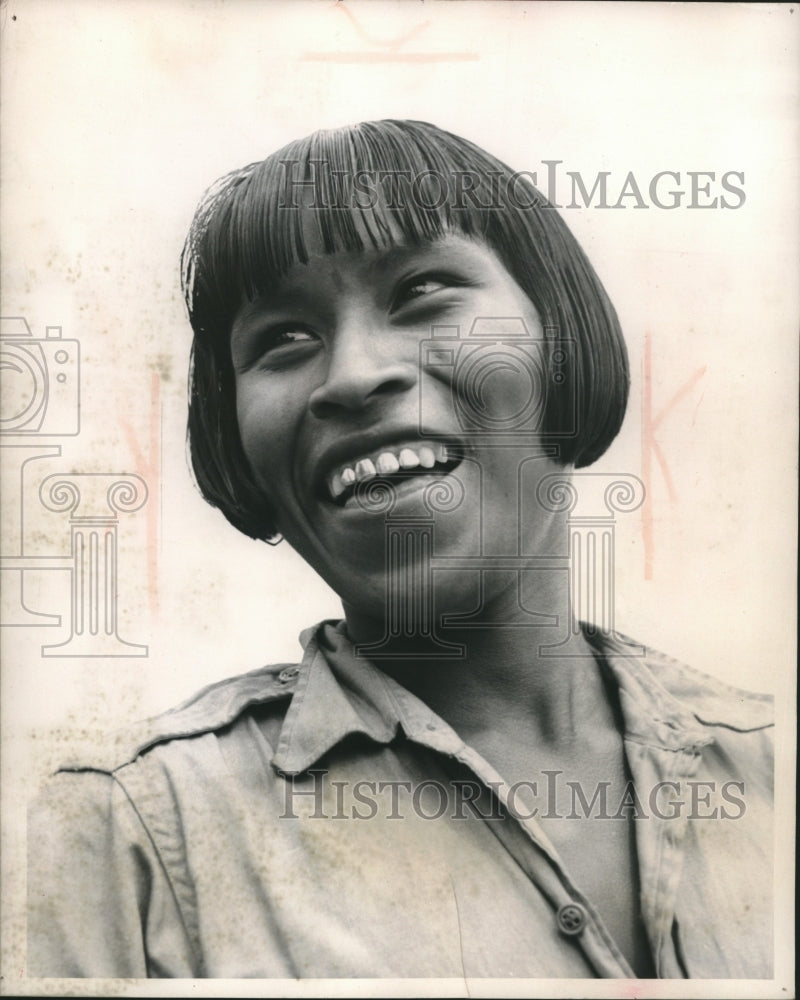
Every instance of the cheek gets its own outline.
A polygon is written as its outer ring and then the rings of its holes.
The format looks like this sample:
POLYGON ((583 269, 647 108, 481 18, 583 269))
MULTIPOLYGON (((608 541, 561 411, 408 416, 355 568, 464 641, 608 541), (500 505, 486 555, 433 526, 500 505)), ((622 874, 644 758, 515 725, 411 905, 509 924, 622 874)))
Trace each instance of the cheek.
POLYGON ((292 431, 294 416, 288 399, 282 399, 283 393, 265 391, 263 386, 255 386, 247 381, 240 381, 237 385, 237 417, 243 449, 258 482, 269 492, 269 484, 283 479, 293 447, 292 431))
POLYGON ((461 353, 456 369, 453 388, 462 427, 469 432, 490 434, 534 436, 540 430, 546 393, 545 377, 539 345, 521 346, 498 343, 475 349, 468 348, 461 353))

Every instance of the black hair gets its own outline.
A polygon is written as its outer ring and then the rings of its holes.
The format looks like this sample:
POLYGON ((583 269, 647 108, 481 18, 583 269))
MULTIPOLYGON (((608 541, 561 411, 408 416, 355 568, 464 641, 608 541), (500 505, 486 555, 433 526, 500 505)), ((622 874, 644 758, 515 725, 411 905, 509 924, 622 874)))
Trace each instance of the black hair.
POLYGON ((559 338, 575 341, 566 379, 546 399, 542 430, 543 443, 553 442, 558 462, 583 467, 598 459, 616 436, 625 413, 629 384, 627 353, 615 311, 586 256, 560 216, 523 172, 516 172, 473 143, 424 122, 385 120, 314 133, 257 162, 225 175, 206 192, 194 216, 181 258, 183 288, 193 332, 188 429, 191 459, 198 486, 208 502, 219 508, 233 525, 251 537, 269 540, 276 532, 263 494, 256 486, 240 441, 230 343, 233 320, 244 301, 265 295, 291 266, 308 261, 307 233, 310 224, 325 252, 361 250, 391 245, 394 231, 410 244, 429 242, 453 230, 489 245, 536 308, 544 326, 557 329, 559 338))

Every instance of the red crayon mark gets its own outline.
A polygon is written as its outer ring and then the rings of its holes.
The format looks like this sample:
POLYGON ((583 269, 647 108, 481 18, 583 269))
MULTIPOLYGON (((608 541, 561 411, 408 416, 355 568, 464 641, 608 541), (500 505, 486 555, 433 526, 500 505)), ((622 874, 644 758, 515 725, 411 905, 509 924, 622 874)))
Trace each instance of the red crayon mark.
POLYGON ((306 52, 300 58, 306 61, 322 61, 342 63, 401 62, 425 63, 451 61, 474 61, 479 58, 476 52, 399 52, 400 48, 430 25, 429 21, 421 22, 405 33, 393 39, 384 40, 376 38, 362 27, 355 17, 344 3, 338 3, 335 9, 344 13, 349 19, 356 31, 367 44, 378 51, 326 52, 306 52))
POLYGON ((698 369, 678 389, 656 415, 653 415, 652 386, 652 363, 651 336, 649 332, 645 334, 642 436, 642 476, 645 487, 645 500, 642 510, 642 530, 645 560, 645 580, 651 580, 653 575, 654 543, 654 530, 653 492, 651 488, 653 456, 658 464, 666 484, 669 497, 672 502, 677 501, 677 495, 666 459, 655 437, 655 431, 664 418, 703 376, 706 370, 705 366, 698 369))
POLYGON ((151 499, 146 508, 148 586, 151 614, 156 618, 158 614, 158 528, 159 504, 155 501, 160 494, 161 457, 160 452, 161 406, 160 399, 160 377, 157 372, 151 372, 151 388, 148 456, 146 460, 131 424, 125 418, 121 418, 121 424, 134 457, 137 470, 146 480, 151 499))
POLYGON ((476 53, 453 52, 427 53, 403 53, 363 52, 341 53, 307 52, 300 57, 305 61, 323 61, 337 63, 372 63, 405 62, 431 63, 449 61, 475 61, 479 58, 476 53))
POLYGON ((366 41, 370 44, 377 46, 382 45, 394 48, 397 48, 422 31, 430 25, 430 21, 424 21, 416 25, 403 35, 391 40, 384 40, 378 39, 361 26, 347 5, 343 3, 338 3, 335 9, 343 13, 351 22, 358 33, 366 41))

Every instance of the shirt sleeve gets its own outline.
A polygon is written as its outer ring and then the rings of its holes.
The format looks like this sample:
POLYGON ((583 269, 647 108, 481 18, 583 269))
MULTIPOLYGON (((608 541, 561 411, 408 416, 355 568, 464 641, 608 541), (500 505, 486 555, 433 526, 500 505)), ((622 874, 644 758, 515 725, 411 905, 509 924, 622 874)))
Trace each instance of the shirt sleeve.
MULTIPOLYGON (((159 967, 159 954, 187 955, 187 942, 175 899, 157 853, 135 809, 112 775, 97 771, 59 772, 35 801, 29 813, 28 840, 28 975, 39 977, 79 977, 140 978, 165 974, 159 967)), ((187 961, 186 974, 192 975, 187 961)))

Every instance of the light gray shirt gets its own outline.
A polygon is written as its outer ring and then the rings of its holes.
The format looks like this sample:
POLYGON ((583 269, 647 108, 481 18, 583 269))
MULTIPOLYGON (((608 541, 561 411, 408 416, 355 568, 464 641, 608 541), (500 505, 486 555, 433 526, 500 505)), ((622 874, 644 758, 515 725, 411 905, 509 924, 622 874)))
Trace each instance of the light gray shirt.
MULTIPOLYGON (((112 740, 104 750, 61 768, 34 805, 29 831, 29 970, 31 977, 632 977, 632 971, 597 913, 541 829, 529 800, 415 696, 354 652, 342 623, 326 623, 306 633, 303 662, 271 666, 208 687, 185 705, 112 740)), ((772 772, 770 699, 730 687, 652 651, 636 657, 624 641, 586 633, 618 693, 632 793, 625 804, 568 796, 564 822, 610 822, 634 819, 642 917, 658 977, 769 978, 772 974, 772 772)))

